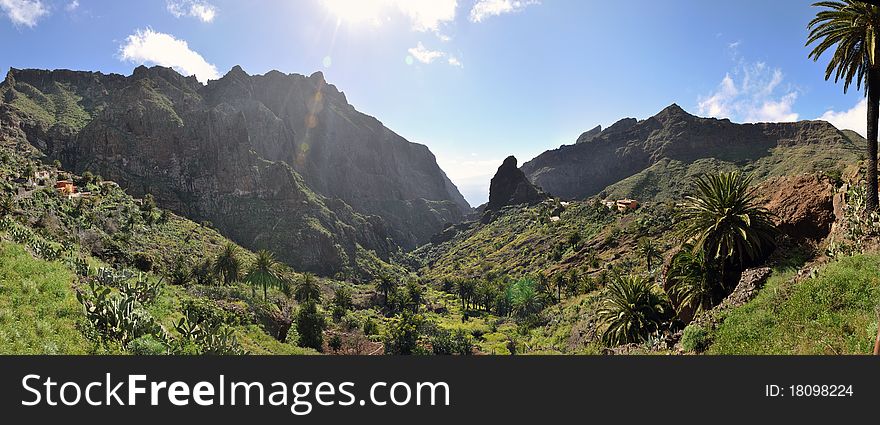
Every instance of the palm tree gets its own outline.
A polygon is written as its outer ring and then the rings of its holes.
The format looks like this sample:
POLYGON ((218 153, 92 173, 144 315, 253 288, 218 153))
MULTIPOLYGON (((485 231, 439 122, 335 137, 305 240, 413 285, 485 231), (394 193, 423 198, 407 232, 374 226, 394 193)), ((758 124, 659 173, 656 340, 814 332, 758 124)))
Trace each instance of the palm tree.
POLYGON ((668 293, 674 304, 678 306, 679 315, 687 314, 693 317, 699 313, 711 308, 716 297, 717 287, 714 283, 718 277, 718 272, 711 262, 707 260, 704 251, 694 252, 691 246, 686 245, 674 255, 671 261, 667 275, 668 287, 668 293))
POLYGON ((309 301, 319 302, 321 293, 320 288, 314 276, 307 272, 296 284, 294 291, 294 296, 295 300, 301 303, 309 301))
POLYGON ((267 291, 270 286, 278 286, 281 280, 277 272, 277 263, 273 254, 266 250, 260 250, 257 254, 256 260, 250 269, 245 279, 250 285, 252 290, 252 296, 255 296, 255 288, 258 286, 262 287, 265 301, 267 298, 267 291))
POLYGON ((716 261, 720 264, 730 261, 739 266, 746 261, 759 259, 773 244, 775 229, 771 220, 771 213, 756 203, 754 189, 750 187, 751 177, 745 177, 739 172, 699 176, 696 182, 697 193, 693 196, 688 196, 680 216, 682 235, 687 243, 691 244, 693 252, 704 251, 710 261, 716 261))
POLYGON ((376 290, 382 294, 384 301, 387 305, 389 293, 397 286, 393 279, 388 276, 383 274, 378 279, 375 283, 376 290))
POLYGON ((639 250, 642 255, 646 260, 647 264, 648 273, 651 273, 653 270, 653 260, 655 259, 662 260, 661 252, 656 245, 651 239, 645 238, 640 242, 639 246, 639 250))
POLYGON ((241 267, 241 263, 237 253, 237 248, 231 242, 227 242, 224 246, 223 251, 216 257, 214 264, 214 272, 222 278, 223 283, 227 285, 238 280, 241 267))
POLYGON ((868 182, 868 211, 875 211, 878 207, 878 116, 880 116, 880 35, 880 7, 864 2, 849 0, 816 2, 813 7, 824 7, 808 25, 809 33, 807 45, 816 44, 808 57, 816 61, 830 48, 835 47, 834 52, 825 71, 825 79, 829 80, 833 74, 835 83, 843 79, 845 94, 855 79, 857 91, 864 85, 867 98, 867 122, 868 168, 866 177, 868 182))
POLYGON ((669 308, 666 300, 657 289, 655 284, 645 277, 633 275, 616 277, 608 286, 601 302, 598 317, 606 326, 602 336, 603 343, 610 346, 643 341, 653 332, 657 331, 668 316, 669 308))

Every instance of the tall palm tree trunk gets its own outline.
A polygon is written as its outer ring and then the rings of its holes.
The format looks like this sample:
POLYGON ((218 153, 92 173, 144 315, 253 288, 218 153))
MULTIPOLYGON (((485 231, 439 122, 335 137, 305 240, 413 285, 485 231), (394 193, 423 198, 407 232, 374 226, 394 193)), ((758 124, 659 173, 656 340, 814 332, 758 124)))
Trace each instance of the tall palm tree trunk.
POLYGON ((867 89, 868 96, 867 115, 867 154, 868 158, 867 173, 866 177, 867 181, 867 207, 868 211, 876 211, 878 208, 878 119, 880 119, 880 66, 875 65, 870 67, 869 71, 867 89))

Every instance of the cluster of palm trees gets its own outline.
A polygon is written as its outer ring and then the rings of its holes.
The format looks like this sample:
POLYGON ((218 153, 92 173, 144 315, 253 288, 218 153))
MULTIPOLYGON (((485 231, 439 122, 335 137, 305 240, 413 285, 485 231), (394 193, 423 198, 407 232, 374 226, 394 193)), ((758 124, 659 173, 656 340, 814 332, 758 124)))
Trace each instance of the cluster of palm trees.
MULTIPOLYGON (((748 264, 759 260, 770 251, 774 244, 775 232, 771 213, 757 203, 751 178, 736 172, 700 176, 697 180, 693 195, 686 198, 678 214, 681 245, 672 258, 666 272, 666 291, 662 290, 651 278, 637 275, 617 276, 607 288, 599 311, 599 317, 605 324, 603 341, 610 345, 643 341, 671 320, 675 312, 682 321, 689 321, 695 314, 708 309, 720 302, 732 289, 725 281, 737 275, 748 264)), ((659 250, 649 242, 643 242, 640 249, 652 268, 651 257, 659 259, 659 250)))

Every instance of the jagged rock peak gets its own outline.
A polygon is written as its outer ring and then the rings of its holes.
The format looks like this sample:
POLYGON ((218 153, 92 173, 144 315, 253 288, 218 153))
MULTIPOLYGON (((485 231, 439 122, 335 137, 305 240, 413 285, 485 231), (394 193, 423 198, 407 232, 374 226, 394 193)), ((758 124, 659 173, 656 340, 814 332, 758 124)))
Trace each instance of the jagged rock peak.
POLYGON ((525 175, 517 166, 517 159, 513 156, 509 156, 504 161, 497 171, 490 184, 489 202, 486 208, 488 210, 498 210, 505 206, 523 204, 531 204, 536 203, 548 198, 548 195, 544 193, 540 190, 527 179, 525 175))
POLYGON ((679 121, 696 118, 695 116, 687 112, 677 104, 673 103, 661 111, 653 117, 665 124, 670 122, 679 121))
POLYGON ((243 69, 240 65, 236 65, 226 74, 225 74, 223 78, 232 77, 250 77, 250 75, 246 72, 243 69))

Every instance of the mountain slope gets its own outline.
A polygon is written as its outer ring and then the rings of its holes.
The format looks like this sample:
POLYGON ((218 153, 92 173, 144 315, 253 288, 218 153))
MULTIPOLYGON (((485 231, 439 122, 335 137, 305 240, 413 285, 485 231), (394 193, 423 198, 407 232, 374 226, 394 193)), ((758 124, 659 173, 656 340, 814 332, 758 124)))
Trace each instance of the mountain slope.
POLYGON ((470 207, 438 166, 426 146, 410 143, 383 126, 379 121, 355 111, 338 90, 325 82, 320 72, 308 77, 273 72, 251 78, 237 66, 224 77, 205 86, 170 69, 138 67, 132 76, 68 71, 11 70, 0 88, 1 138, 26 140, 51 158, 61 160, 65 167, 80 173, 90 171, 119 182, 134 195, 153 194, 162 206, 197 220, 210 220, 226 235, 251 249, 268 248, 294 267, 326 274, 358 273, 358 257, 365 248, 385 259, 400 246, 410 249, 447 225, 461 220, 470 207))
POLYGON ((736 124, 726 120, 695 117, 674 104, 647 120, 626 119, 576 144, 545 152, 522 166, 522 170, 536 184, 553 195, 571 199, 582 199, 605 191, 609 196, 624 197, 630 196, 643 200, 666 200, 680 198, 693 176, 706 171, 739 168, 756 175, 759 180, 767 177, 808 172, 842 172, 845 165, 857 163, 864 150, 863 145, 850 133, 843 133, 825 121, 806 121, 791 123, 736 124))

